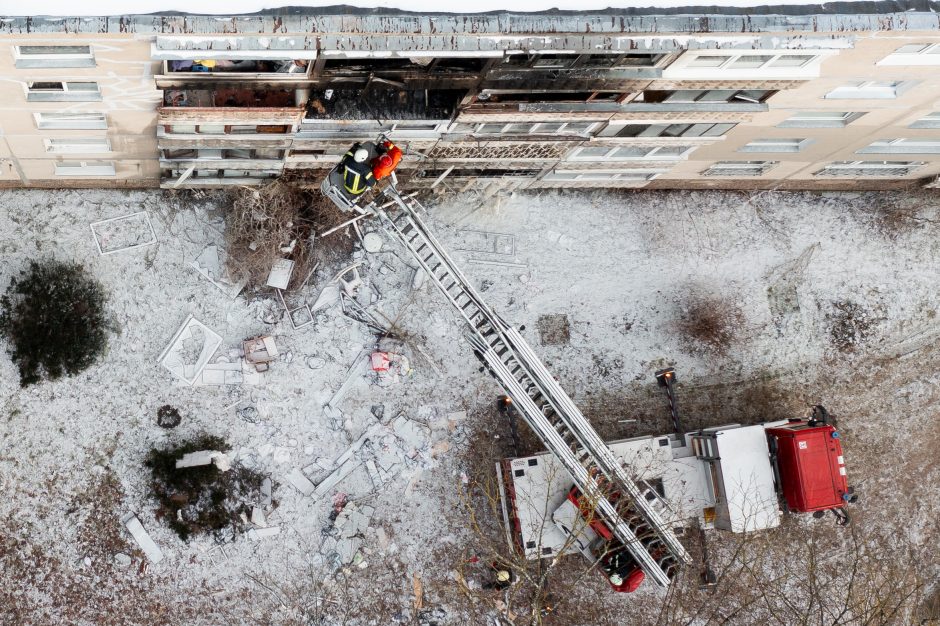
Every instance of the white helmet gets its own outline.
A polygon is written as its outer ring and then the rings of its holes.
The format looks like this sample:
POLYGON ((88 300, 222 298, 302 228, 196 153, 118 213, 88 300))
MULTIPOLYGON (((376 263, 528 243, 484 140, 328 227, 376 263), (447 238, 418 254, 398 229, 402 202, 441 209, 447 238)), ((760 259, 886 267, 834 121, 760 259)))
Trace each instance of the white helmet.
POLYGON ((623 581, 622 577, 616 573, 612 573, 609 577, 610 582, 615 586, 619 586, 623 581))
POLYGON ((354 156, 354 160, 359 163, 363 163, 367 160, 369 153, 365 148, 360 148, 355 151, 354 156))

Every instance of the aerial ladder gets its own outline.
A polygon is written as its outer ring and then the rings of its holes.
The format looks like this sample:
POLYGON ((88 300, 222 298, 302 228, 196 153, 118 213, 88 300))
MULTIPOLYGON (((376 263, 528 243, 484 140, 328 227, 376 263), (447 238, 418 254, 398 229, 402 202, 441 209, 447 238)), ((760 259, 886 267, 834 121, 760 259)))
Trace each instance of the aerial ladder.
POLYGON ((340 189, 335 168, 320 187, 323 193, 342 209, 376 216, 385 231, 409 251, 418 264, 466 323, 468 340, 487 370, 501 385, 517 410, 548 451, 554 454, 588 502, 592 504, 595 516, 602 521, 648 577, 666 588, 682 566, 692 559, 663 518, 667 507, 653 487, 634 480, 516 329, 508 324, 485 303, 420 217, 425 210, 412 194, 402 195, 397 191, 395 175, 372 201, 362 206, 340 189))

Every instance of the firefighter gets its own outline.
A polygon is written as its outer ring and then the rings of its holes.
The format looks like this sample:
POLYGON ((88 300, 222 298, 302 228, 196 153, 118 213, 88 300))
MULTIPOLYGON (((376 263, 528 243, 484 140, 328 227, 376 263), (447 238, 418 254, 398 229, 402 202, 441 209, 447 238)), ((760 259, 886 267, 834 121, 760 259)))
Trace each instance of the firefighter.
POLYGON ((379 156, 373 161, 372 172, 376 181, 381 180, 391 175, 394 170, 402 160, 402 150, 391 142, 386 140, 378 146, 379 156))
POLYGON ((344 156, 341 163, 344 187, 347 193, 353 196, 358 196, 374 185, 375 181, 371 166, 368 161, 369 152, 357 141, 344 156))

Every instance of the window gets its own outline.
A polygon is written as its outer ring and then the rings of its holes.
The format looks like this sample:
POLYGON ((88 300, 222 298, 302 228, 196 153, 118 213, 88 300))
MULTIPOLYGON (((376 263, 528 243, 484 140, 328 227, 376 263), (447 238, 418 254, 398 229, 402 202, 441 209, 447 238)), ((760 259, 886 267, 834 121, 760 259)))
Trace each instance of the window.
POLYGON ((919 129, 940 129, 940 112, 932 112, 924 117, 920 118, 909 126, 910 128, 919 129))
POLYGON ((830 99, 891 99, 895 98, 913 85, 915 81, 856 81, 839 87, 826 94, 825 98, 830 99))
POLYGON ((696 146, 679 145, 675 146, 593 146, 578 148, 571 153, 570 160, 626 160, 635 159, 658 160, 674 160, 681 159, 693 150, 696 146))
POLYGON ((734 123, 675 123, 671 124, 627 124, 620 127, 612 125, 600 134, 604 136, 629 137, 715 137, 722 136, 732 129, 735 125, 734 123))
POLYGON ((539 123, 490 123, 478 124, 472 132, 479 135, 513 134, 573 135, 578 136, 587 135, 598 126, 599 122, 541 122, 539 123))
POLYGON ((812 142, 812 139, 798 138, 767 138, 765 139, 757 139, 752 141, 738 149, 739 152, 799 152, 812 142))
POLYGON ((908 154, 940 154, 940 140, 902 139, 877 140, 866 147, 856 152, 860 153, 885 153, 908 154))
POLYGON ((905 66, 916 65, 920 66, 929 65, 940 65, 940 44, 913 43, 902 46, 876 64, 879 65, 901 65, 905 66))
POLYGON ((115 171, 114 161, 63 161, 55 163, 55 174, 61 176, 115 176, 115 171))
POLYGON ((27 83, 27 101, 98 101, 102 99, 97 82, 45 82, 35 81, 27 83))
POLYGON ((734 54, 722 53, 711 54, 703 53, 691 58, 687 64, 688 68, 719 68, 727 70, 743 70, 762 68, 797 68, 806 66, 816 59, 819 55, 805 54, 782 54, 775 51, 761 54, 751 53, 738 53, 734 54))
POLYGON ((77 138, 57 139, 44 139, 45 150, 49 153, 105 153, 111 151, 110 141, 106 138, 89 137, 85 138, 75 137, 77 138))
POLYGON ((659 54, 632 53, 624 54, 619 53, 607 54, 600 53, 586 54, 531 53, 533 54, 510 54, 504 59, 503 64, 518 67, 529 67, 535 69, 563 69, 571 68, 594 69, 616 69, 638 67, 652 67, 666 55, 659 54))
POLYGON ((107 129, 107 119, 105 113, 35 113, 34 115, 38 129, 62 129, 66 130, 77 129, 107 129))
POLYGON ((831 163, 813 175, 820 176, 843 177, 901 177, 909 175, 924 164, 924 162, 886 161, 838 161, 831 163))
POLYGON ((14 47, 15 67, 23 69, 28 68, 72 68, 95 67, 95 60, 90 46, 86 45, 23 45, 14 47))
POLYGON ((687 90, 665 91, 644 91, 636 102, 669 103, 733 103, 738 102, 761 103, 777 92, 772 90, 746 90, 722 89, 720 90, 687 90))
POLYGON ((478 168, 466 167, 464 168, 427 168, 421 171, 417 176, 419 178, 430 178, 434 179, 438 178, 446 173, 449 178, 491 178, 514 177, 534 177, 541 171, 537 169, 514 169, 478 168))
POLYGON ((842 128, 864 115, 864 112, 813 111, 815 112, 798 112, 777 126, 784 128, 842 128))
POLYGON ((762 175, 775 166, 779 162, 773 161, 723 161, 715 163, 701 173, 706 176, 714 176, 731 177, 748 176, 753 177, 762 175))
POLYGON ((543 177, 541 181, 573 181, 586 182, 609 181, 639 181, 643 182, 651 180, 663 172, 665 170, 626 170, 622 169, 614 171, 582 170, 558 170, 550 172, 543 177))

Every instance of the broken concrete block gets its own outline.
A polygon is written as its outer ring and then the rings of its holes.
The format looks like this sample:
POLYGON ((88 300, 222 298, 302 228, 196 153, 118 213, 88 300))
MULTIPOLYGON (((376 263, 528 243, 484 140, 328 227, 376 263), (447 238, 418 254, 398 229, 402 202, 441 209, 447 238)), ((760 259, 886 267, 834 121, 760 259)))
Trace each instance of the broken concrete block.
POLYGON ((316 487, 303 473, 300 469, 295 469, 285 476, 285 479, 289 482, 305 496, 309 496, 315 491, 316 487))
POLYGON ((135 514, 131 513, 122 518, 122 522, 128 529, 133 537, 150 561, 154 563, 158 563, 164 558, 161 550, 148 534, 135 514))
POLYGON ((294 266, 294 261, 287 259, 280 259, 274 263, 267 279, 266 284, 277 289, 285 290, 287 289, 294 266))
POLYGON ((250 529, 247 533, 249 539, 255 541, 274 536, 280 533, 280 526, 270 526, 272 527, 250 529))
POLYGON ((263 528, 267 527, 267 523, 266 518, 263 511, 258 507, 253 507, 251 515, 251 523, 258 527, 263 528))
POLYGON ((225 454, 219 451, 205 450, 184 454, 182 458, 176 461, 175 467, 178 469, 182 468, 202 466, 213 464, 221 471, 228 471, 231 467, 231 463, 229 457, 225 454))
POLYGON ((264 478, 262 482, 260 490, 261 496, 261 505, 264 507, 270 506, 272 502, 272 480, 269 478, 264 478))
POLYGON ((116 553, 114 556, 115 565, 119 567, 129 567, 132 563, 132 559, 129 555, 122 553, 116 553))

